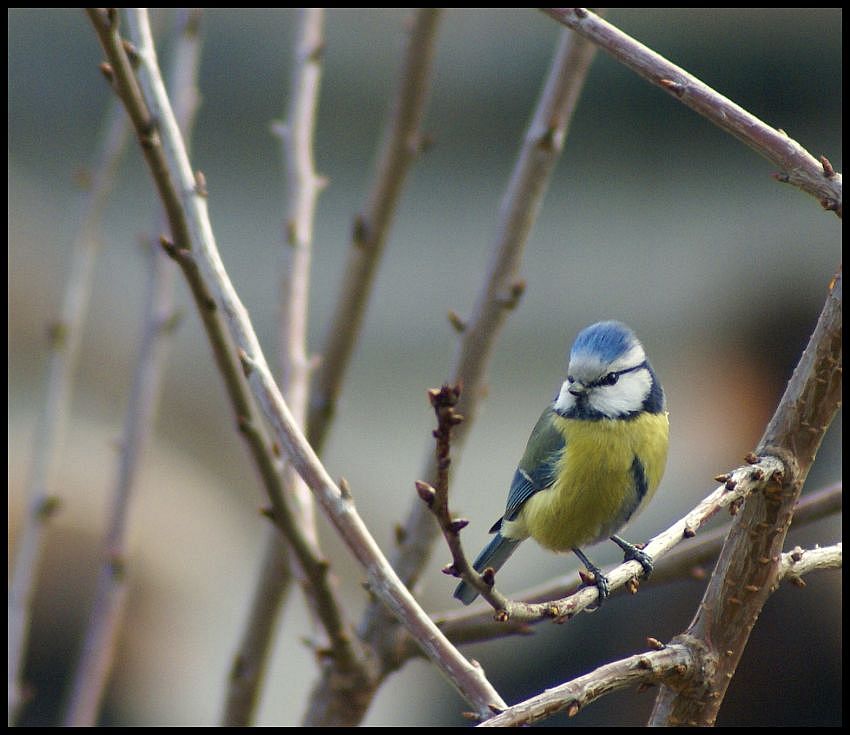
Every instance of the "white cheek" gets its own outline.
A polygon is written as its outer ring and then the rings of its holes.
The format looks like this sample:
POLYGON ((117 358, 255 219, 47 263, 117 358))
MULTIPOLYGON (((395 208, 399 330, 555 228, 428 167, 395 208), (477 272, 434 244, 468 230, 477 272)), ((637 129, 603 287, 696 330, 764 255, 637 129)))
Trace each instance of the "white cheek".
POLYGON ((569 381, 564 381, 554 405, 555 410, 560 413, 565 413, 575 406, 575 398, 569 391, 570 384, 569 381))
POLYGON ((644 369, 622 375, 617 383, 612 386, 602 386, 593 390, 588 398, 590 406, 604 415, 612 417, 629 413, 639 410, 649 393, 651 386, 651 377, 647 370, 644 369))

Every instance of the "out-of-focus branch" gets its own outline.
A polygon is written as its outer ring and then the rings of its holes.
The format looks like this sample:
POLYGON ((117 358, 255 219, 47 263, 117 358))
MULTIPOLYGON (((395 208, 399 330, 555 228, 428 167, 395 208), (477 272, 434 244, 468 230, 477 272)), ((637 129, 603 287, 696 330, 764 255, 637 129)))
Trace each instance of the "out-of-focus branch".
MULTIPOLYGON (((364 569, 371 589, 404 623, 446 677, 482 718, 506 705, 479 668, 465 659, 444 637, 396 575, 356 511, 350 494, 335 484, 298 427, 273 378, 249 318, 222 263, 209 220, 205 192, 193 172, 160 75, 145 10, 131 9, 128 13, 144 96, 131 88, 120 95, 128 106, 142 105, 131 112, 151 173, 167 209, 175 236, 185 235, 181 242, 187 244, 201 280, 213 300, 208 307, 221 314, 242 365, 243 373, 282 450, 313 492, 346 545, 364 569)), ((135 83, 125 48, 118 35, 116 15, 109 11, 90 10, 90 16, 109 59, 121 68, 121 84, 135 83)))
MULTIPOLYGON (((313 382, 308 413, 308 440, 320 454, 332 420, 338 395, 362 324, 374 279, 409 170, 423 147, 422 123, 429 94, 438 26, 442 11, 433 7, 416 10, 411 23, 399 84, 390 111, 376 165, 375 180, 364 209, 356 219, 345 275, 327 331, 318 371, 313 382)), ((343 668, 338 660, 324 657, 321 678, 313 690, 305 717, 305 724, 353 724, 359 721, 368 704, 377 681, 374 671, 361 670, 354 676, 343 668)))
POLYGON ((597 45, 616 59, 652 83, 658 85, 674 97, 747 145, 780 169, 774 178, 784 183, 789 183, 814 196, 824 208, 842 216, 842 178, 823 155, 817 160, 783 131, 769 126, 695 77, 621 31, 585 8, 546 8, 544 12, 597 45))
MULTIPOLYGON (((121 628, 127 595, 126 572, 126 535, 131 498, 138 472, 152 432, 166 360, 166 342, 177 323, 173 310, 174 266, 162 251, 158 241, 148 239, 149 272, 140 348, 124 425, 118 474, 103 549, 103 565, 99 577, 88 628, 83 643, 81 658, 74 676, 65 724, 71 726, 96 726, 101 702, 111 671, 117 638, 121 628)), ((199 27, 200 13, 180 11, 177 18, 176 44, 169 85, 180 127, 188 142, 198 105, 197 74, 200 56, 199 27)), ((162 214, 157 216, 157 228, 161 227, 162 214)))
MULTIPOLYGON (((462 332, 449 384, 463 384, 463 393, 456 409, 466 419, 453 433, 453 451, 457 454, 483 392, 483 378, 498 332, 510 309, 516 306, 524 288, 517 275, 523 251, 556 162, 563 147, 570 120, 594 52, 594 46, 565 32, 559 42, 542 92, 501 205, 489 270, 479 293, 473 316, 465 325, 457 316, 452 321, 462 332)), ((326 711, 319 711, 311 722, 329 724, 334 721, 329 705, 342 701, 347 704, 347 721, 356 722, 361 719, 381 680, 400 665, 398 642, 404 638, 404 633, 380 603, 374 600, 368 607, 359 626, 360 634, 378 655, 377 673, 368 693, 348 689, 347 696, 337 679, 326 678, 314 694, 314 700, 322 703, 326 711), (328 694, 333 686, 340 692, 335 698, 328 694), (352 702, 363 709, 352 712, 352 702)), ((416 499, 405 526, 399 534, 400 544, 393 558, 393 565, 404 583, 412 587, 428 560, 439 530, 426 506, 416 499)), ((425 466, 421 475, 428 486, 437 484, 438 466, 430 441, 425 466)))
MULTIPOLYGON (((464 386, 456 409, 465 419, 453 434, 452 450, 457 459, 476 417, 478 405, 485 392, 485 377, 498 335, 509 313, 518 303, 526 284, 518 277, 523 254, 553 171, 565 144, 570 122, 595 50, 593 45, 566 31, 560 39, 542 91, 500 206, 489 266, 470 318, 461 324, 454 319, 461 332, 448 384, 464 386)), ((402 532, 399 547, 393 559, 394 565, 405 582, 412 586, 429 559, 439 531, 428 510, 418 499, 413 505, 402 532)), ((432 447, 428 447, 421 478, 432 486, 436 481, 437 467, 432 447)))
POLYGON ((120 104, 115 100, 110 107, 99 143, 99 151, 90 184, 81 209, 80 225, 73 243, 69 271, 59 318, 49 327, 49 356, 43 404, 32 442, 33 454, 26 488, 27 508, 21 525, 15 549, 8 596, 8 722, 12 725, 22 701, 22 669, 31 618, 31 604, 37 582, 38 571, 47 525, 61 502, 55 475, 59 451, 63 444, 69 417, 71 384, 78 361, 81 335, 88 308, 94 264, 101 245, 99 229, 105 204, 113 188, 116 171, 126 148, 129 126, 120 104))
MULTIPOLYGON (((281 138, 286 177, 286 197, 281 279, 280 357, 281 369, 281 389, 300 427, 304 426, 310 374, 306 339, 313 223, 317 198, 325 182, 316 174, 313 157, 313 138, 321 78, 324 9, 312 8, 298 10, 292 80, 286 122, 275 125, 274 130, 281 138)), ((253 721, 280 611, 292 584, 292 558, 285 540, 278 532, 268 533, 262 564, 243 632, 230 673, 222 725, 248 725, 253 721)), ((317 560, 321 558, 315 524, 314 507, 311 494, 292 467, 287 464, 282 479, 285 494, 292 500, 291 509, 317 560)), ((295 572, 301 576, 303 588, 314 605, 318 599, 339 609, 339 605, 329 587, 319 595, 312 593, 312 585, 328 583, 327 575, 307 579, 299 564, 294 564, 295 572)), ((344 620, 339 610, 330 615, 318 616, 322 620, 344 620)), ((326 638, 352 637, 352 633, 343 629, 326 638)))
POLYGON ((842 382, 842 277, 840 270, 830 282, 828 295, 816 327, 779 404, 756 450, 759 456, 769 455, 781 459, 784 469, 775 475, 773 486, 751 496, 736 517, 695 617, 684 636, 702 642, 716 660, 716 666, 697 691, 661 688, 650 723, 661 725, 674 723, 713 724, 746 645, 754 622, 780 578, 783 546, 803 484, 825 433, 840 405, 842 382))
POLYGON ((411 166, 423 147, 422 123, 429 94, 437 30, 442 11, 438 8, 422 8, 417 11, 413 20, 398 92, 396 96, 376 165, 376 178, 365 207, 355 220, 348 260, 332 317, 328 325, 320 362, 311 392, 307 435, 311 445, 321 453, 342 383, 360 331, 375 275, 398 203, 411 166))

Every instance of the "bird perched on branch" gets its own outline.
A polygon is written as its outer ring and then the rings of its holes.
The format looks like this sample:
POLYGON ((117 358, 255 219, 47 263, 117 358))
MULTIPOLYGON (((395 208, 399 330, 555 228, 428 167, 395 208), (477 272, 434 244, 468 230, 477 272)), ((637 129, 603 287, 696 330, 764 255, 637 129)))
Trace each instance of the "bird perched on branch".
MULTIPOLYGON (((648 575, 652 569, 652 559, 644 552, 615 534, 650 501, 661 480, 668 451, 668 417, 663 389, 647 358, 643 346, 629 327, 617 321, 602 321, 587 327, 578 334, 570 353, 567 376, 553 402, 543 412, 534 427, 511 483, 504 515, 489 529, 495 536, 472 563, 476 571, 499 570, 521 542, 530 536, 546 549, 563 552, 572 550, 594 576, 600 602, 609 594, 609 583, 603 574, 579 548, 609 538, 625 551, 625 560, 638 560, 648 575)), ((469 605, 478 595, 478 591, 464 580, 455 588, 454 597, 469 605)))

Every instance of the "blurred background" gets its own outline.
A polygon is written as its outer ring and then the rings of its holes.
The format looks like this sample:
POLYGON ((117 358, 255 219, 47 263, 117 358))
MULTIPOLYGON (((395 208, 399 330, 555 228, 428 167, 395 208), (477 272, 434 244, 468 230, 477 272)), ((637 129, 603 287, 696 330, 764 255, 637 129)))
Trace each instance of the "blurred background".
MULTIPOLYGON (((502 510, 508 483, 534 420, 562 382, 568 346, 579 329, 601 318, 623 318, 640 336, 667 391, 672 423, 668 470, 654 503, 626 532, 632 540, 646 539, 679 518, 757 443, 817 319, 830 279, 840 264, 840 221, 810 197, 771 180, 771 164, 614 61, 598 53, 524 259, 525 295, 500 336, 489 376, 489 394, 454 475, 454 511, 471 520, 464 544, 475 551, 502 510)), ((435 144, 415 166, 395 222, 324 459, 333 477, 347 477, 362 515, 388 554, 394 529, 414 501, 433 422, 425 391, 448 378, 456 341, 445 312, 469 313, 486 269, 499 203, 560 32, 555 22, 533 10, 448 9, 441 23, 432 96, 425 125, 435 144)), ((208 725, 218 723, 229 664, 247 612, 265 536, 264 501, 182 280, 176 294, 186 316, 173 341, 156 429, 131 515, 130 607, 101 723, 119 725, 208 725)), ((103 54, 82 11, 13 9, 8 12, 8 356, 9 549, 14 550, 36 417, 43 400, 48 322, 58 314, 82 198, 74 173, 90 164, 110 92, 97 67, 103 54)), ((132 148, 109 203, 60 473, 63 508, 50 529, 26 671, 35 693, 21 720, 29 725, 57 723, 89 610, 127 393, 138 344, 146 268, 138 237, 150 229, 155 203, 147 172, 132 148)), ((283 179, 278 143, 269 128, 286 107, 295 14, 290 10, 219 10, 203 13, 202 104, 196 125, 193 166, 205 172, 212 220, 224 264, 250 313, 270 361, 274 361, 283 179)), ((842 15, 839 9, 610 10, 606 18, 841 170, 842 15)), ((317 169, 331 181, 318 203, 310 309, 311 350, 318 350, 343 272, 353 217, 364 204, 390 95, 396 86, 408 9, 330 10, 316 147, 317 169)), ((784 586, 770 599, 756 627, 717 724, 734 725, 838 725, 841 721, 841 575, 812 574, 805 590, 784 586)), ((647 634, 666 641, 689 624, 705 583, 683 580, 679 585, 643 585, 637 597, 617 595, 596 615, 581 615, 566 626, 539 625, 533 636, 469 647, 509 703, 643 648, 647 634)), ((315 670, 312 655, 301 642, 313 629, 298 594, 293 594, 280 631, 257 724, 298 725, 315 670)), ((429 664, 413 661, 386 683, 365 720, 370 725, 458 724, 465 705, 429 664)), ((498 577, 507 594, 559 574, 575 575, 576 562, 527 545, 498 577)), ((654 695, 629 691, 608 697, 571 720, 556 716, 548 725, 644 724, 654 695)), ((354 621, 365 603, 360 570, 324 523, 326 549, 354 621)), ((454 609, 453 581, 438 572, 449 552, 438 547, 420 593, 426 610, 454 609)), ((840 479, 840 414, 822 448, 804 492, 840 479)), ((839 517, 790 532, 788 547, 832 544, 841 538, 839 517)), ((598 564, 619 558, 612 543, 590 550, 598 564)), ((163 13, 158 27, 171 28, 172 15, 163 13)))

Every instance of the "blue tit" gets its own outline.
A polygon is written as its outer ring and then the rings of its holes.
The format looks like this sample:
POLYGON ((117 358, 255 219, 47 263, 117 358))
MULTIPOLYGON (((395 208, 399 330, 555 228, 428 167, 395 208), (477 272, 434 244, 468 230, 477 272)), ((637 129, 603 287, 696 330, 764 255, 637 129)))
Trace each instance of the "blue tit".
MULTIPOLYGON (((504 514, 489 531, 495 535, 472 564, 479 573, 489 567, 497 572, 522 541, 531 536, 543 547, 560 553, 572 550, 595 577, 600 602, 608 595, 608 583, 601 571, 582 553, 580 547, 609 538, 623 548, 626 560, 638 560, 648 575, 652 568, 651 557, 615 534, 650 501, 661 480, 667 458, 669 425, 664 393, 639 341, 631 329, 618 321, 603 321, 589 326, 579 333, 570 352, 567 376, 554 400, 543 412, 534 427, 511 483, 504 514)), ((479 595, 471 585, 461 581, 453 596, 468 605, 479 595)))

